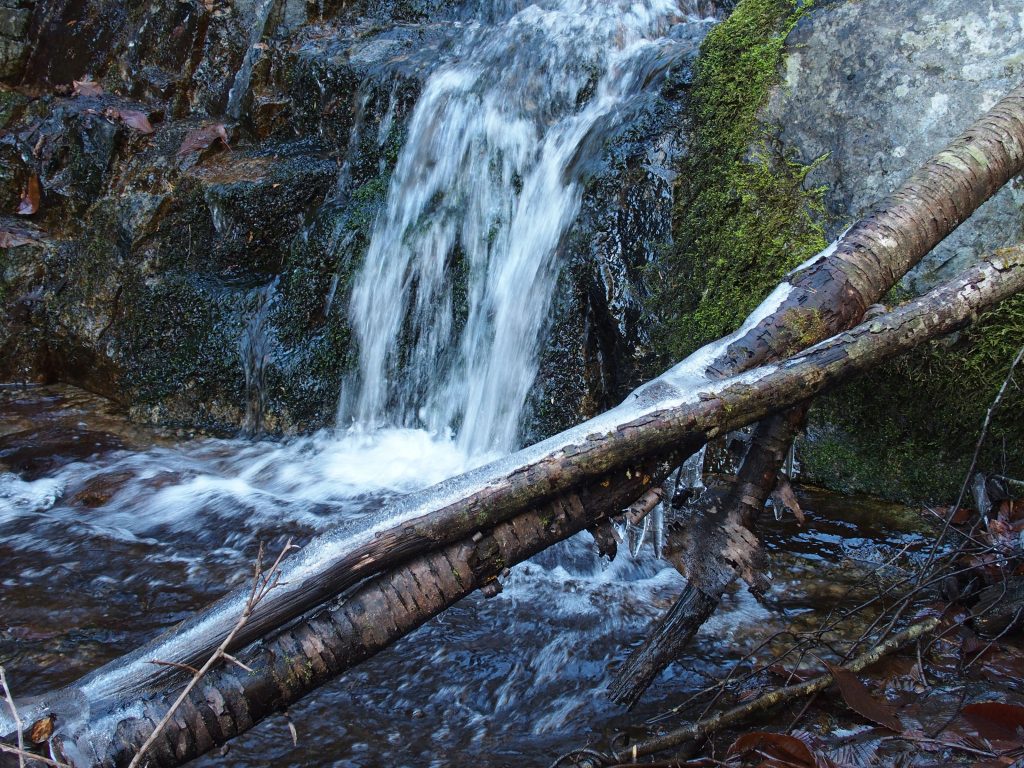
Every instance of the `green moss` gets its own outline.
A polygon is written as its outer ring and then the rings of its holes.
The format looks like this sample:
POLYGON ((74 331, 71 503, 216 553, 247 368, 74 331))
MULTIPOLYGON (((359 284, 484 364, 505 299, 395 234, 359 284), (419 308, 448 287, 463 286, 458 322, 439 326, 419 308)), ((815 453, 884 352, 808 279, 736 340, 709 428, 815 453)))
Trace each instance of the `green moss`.
MULTIPOLYGON (((880 367, 819 400, 811 412, 809 436, 801 448, 805 474, 821 483, 850 492, 863 492, 905 500, 950 500, 956 496, 965 477, 987 410, 1008 373, 1008 368, 1024 340, 1024 296, 1016 296, 981 316, 977 323, 954 338, 929 344, 880 367)), ((1011 384, 993 417, 979 459, 979 468, 1019 477, 1024 475, 1024 445, 1018 437, 1024 432, 1024 391, 1011 384)))
POLYGON ((730 17, 711 31, 701 47, 692 94, 693 143, 679 175, 674 227, 675 244, 663 259, 662 287, 654 301, 662 322, 660 353, 674 360, 735 329, 785 273, 822 248, 825 240, 818 216, 822 210, 820 189, 804 190, 804 180, 811 169, 781 154, 768 128, 757 117, 778 77, 786 36, 810 4, 791 0, 741 0, 730 17))

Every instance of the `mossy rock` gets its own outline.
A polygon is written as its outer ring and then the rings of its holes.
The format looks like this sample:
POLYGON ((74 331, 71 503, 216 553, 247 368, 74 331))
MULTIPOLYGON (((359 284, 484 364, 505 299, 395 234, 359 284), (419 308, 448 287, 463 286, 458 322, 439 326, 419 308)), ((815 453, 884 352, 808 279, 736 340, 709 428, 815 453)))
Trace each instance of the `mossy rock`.
MULTIPOLYGON (((894 499, 950 501, 956 497, 964 481, 989 408, 1009 373, 1010 365, 1024 341, 1024 296, 1016 296, 980 316, 974 325, 954 337, 934 342, 881 366, 862 377, 819 399, 811 411, 809 437, 799 447, 806 477, 846 492, 864 492, 894 499)), ((994 412, 980 452, 977 469, 1024 478, 1024 392, 1012 381, 994 412)))
POLYGON ((660 349, 667 361, 678 359, 736 328, 786 273, 825 245, 821 220, 821 189, 804 189, 804 181, 811 168, 789 158, 775 140, 772 128, 758 117, 779 77, 786 36, 810 5, 796 0, 740 0, 731 15, 710 32, 702 45, 692 92, 692 138, 690 152, 680 168, 676 193, 674 243, 659 265, 663 282, 653 302, 661 318, 660 349))

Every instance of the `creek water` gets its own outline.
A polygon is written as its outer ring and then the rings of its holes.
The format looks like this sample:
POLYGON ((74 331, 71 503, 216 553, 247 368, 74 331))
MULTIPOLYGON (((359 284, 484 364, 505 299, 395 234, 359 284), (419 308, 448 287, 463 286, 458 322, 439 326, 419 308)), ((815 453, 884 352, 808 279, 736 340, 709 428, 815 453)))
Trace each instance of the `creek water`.
MULTIPOLYGON (((775 578, 768 604, 759 604, 744 590, 733 591, 687 652, 660 678, 634 713, 610 705, 603 691, 614 669, 679 590, 683 579, 645 543, 635 558, 622 546, 614 562, 597 557, 589 534, 582 534, 513 569, 497 598, 474 595, 291 710, 300 743, 294 747, 283 717, 266 722, 223 754, 206 756, 197 764, 225 766, 272 765, 544 765, 561 752, 644 722, 719 678, 771 633, 792 625, 808 626, 830 608, 853 604, 910 565, 930 541, 931 530, 915 510, 807 492, 803 498, 810 519, 804 527, 767 517, 765 532, 775 578)), ((258 540, 273 548, 294 535, 302 544, 322 529, 366 515, 385 498, 454 474, 472 463, 454 442, 409 429, 339 436, 331 432, 285 441, 195 438, 132 426, 107 401, 67 387, 0 388, 0 617, 0 658, 17 690, 27 694, 54 688, 131 649, 247 579, 258 540)))

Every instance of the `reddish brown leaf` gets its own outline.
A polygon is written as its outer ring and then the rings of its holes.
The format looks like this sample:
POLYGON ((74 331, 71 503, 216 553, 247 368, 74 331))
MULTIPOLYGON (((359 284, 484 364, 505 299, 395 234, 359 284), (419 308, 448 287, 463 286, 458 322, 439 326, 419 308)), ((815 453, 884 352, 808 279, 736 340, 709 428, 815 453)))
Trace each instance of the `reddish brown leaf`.
POLYGON ((130 128, 142 134, 150 134, 155 131, 148 118, 143 112, 136 110, 131 110, 109 109, 105 113, 113 119, 117 119, 130 128))
POLYGON ((47 741, 52 734, 54 729, 55 715, 51 714, 33 723, 29 731, 29 739, 34 744, 41 744, 47 741))
POLYGON ((104 92, 101 85, 89 79, 74 80, 72 91, 75 96, 101 96, 104 92))
POLYGON ((998 702, 983 702, 965 706, 961 711, 962 717, 975 728, 979 736, 990 741, 1009 742, 1016 746, 1024 746, 1024 707, 998 702))
POLYGON ((230 150, 225 124, 216 123, 189 132, 185 137, 177 153, 179 156, 195 152, 201 152, 211 147, 219 141, 230 150))
POLYGON ((31 215, 36 213, 39 208, 41 196, 41 190, 39 178, 37 174, 32 174, 27 183, 17 210, 17 214, 22 215, 31 215))
POLYGON ((816 768, 818 764, 816 756, 804 741, 790 735, 767 732, 752 732, 737 738, 729 748, 728 755, 747 755, 751 753, 762 755, 770 759, 772 765, 789 766, 796 768, 816 768))
POLYGON ((867 719, 900 734, 904 728, 891 705, 875 697, 859 679, 855 674, 844 668, 835 666, 824 662, 835 681, 848 707, 867 719))
MULTIPOLYGON (((963 507, 959 507, 955 512, 950 520, 950 523, 956 525, 962 525, 977 519, 978 515, 975 510, 963 507)), ((944 516, 948 514, 949 510, 948 508, 944 511, 944 516)))

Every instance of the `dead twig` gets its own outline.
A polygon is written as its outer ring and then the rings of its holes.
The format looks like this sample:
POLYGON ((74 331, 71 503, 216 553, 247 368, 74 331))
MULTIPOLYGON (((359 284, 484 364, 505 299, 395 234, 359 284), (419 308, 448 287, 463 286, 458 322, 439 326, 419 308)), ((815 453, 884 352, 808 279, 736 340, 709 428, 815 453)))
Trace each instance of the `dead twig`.
MULTIPOLYGON (((189 682, 156 726, 130 762, 128 768, 138 768, 150 748, 162 732, 177 710, 206 673, 220 660, 230 661, 250 671, 252 670, 229 654, 227 650, 237 634, 245 624, 258 604, 280 583, 280 565, 283 558, 294 547, 289 539, 268 571, 264 575, 263 566, 264 547, 261 542, 255 563, 252 590, 243 610, 234 627, 200 669, 196 670, 189 682)), ((154 663, 168 663, 154 660, 154 663)))
POLYGON ((4 667, 0 664, 0 681, 6 700, 14 721, 17 733, 19 768, 24 768, 25 764, 24 754, 26 754, 25 749, 23 731, 23 726, 6 678, 4 667))
MULTIPOLYGON (((771 691, 744 704, 660 736, 639 742, 629 748, 628 757, 632 760, 706 738, 708 734, 784 702, 814 694, 828 687, 833 681, 832 675, 827 673, 810 680, 771 691)), ((911 626, 849 662, 845 668, 852 672, 858 672, 873 664, 885 656, 907 645, 939 626, 941 620, 937 617, 930 617, 911 626)), ((624 762, 621 756, 615 758, 619 762, 624 762)))
POLYGON ((26 766, 26 760, 30 761, 37 761, 55 768, 72 768, 66 764, 54 760, 7 744, 0 743, 0 752, 18 755, 19 761, 19 766, 26 766))

